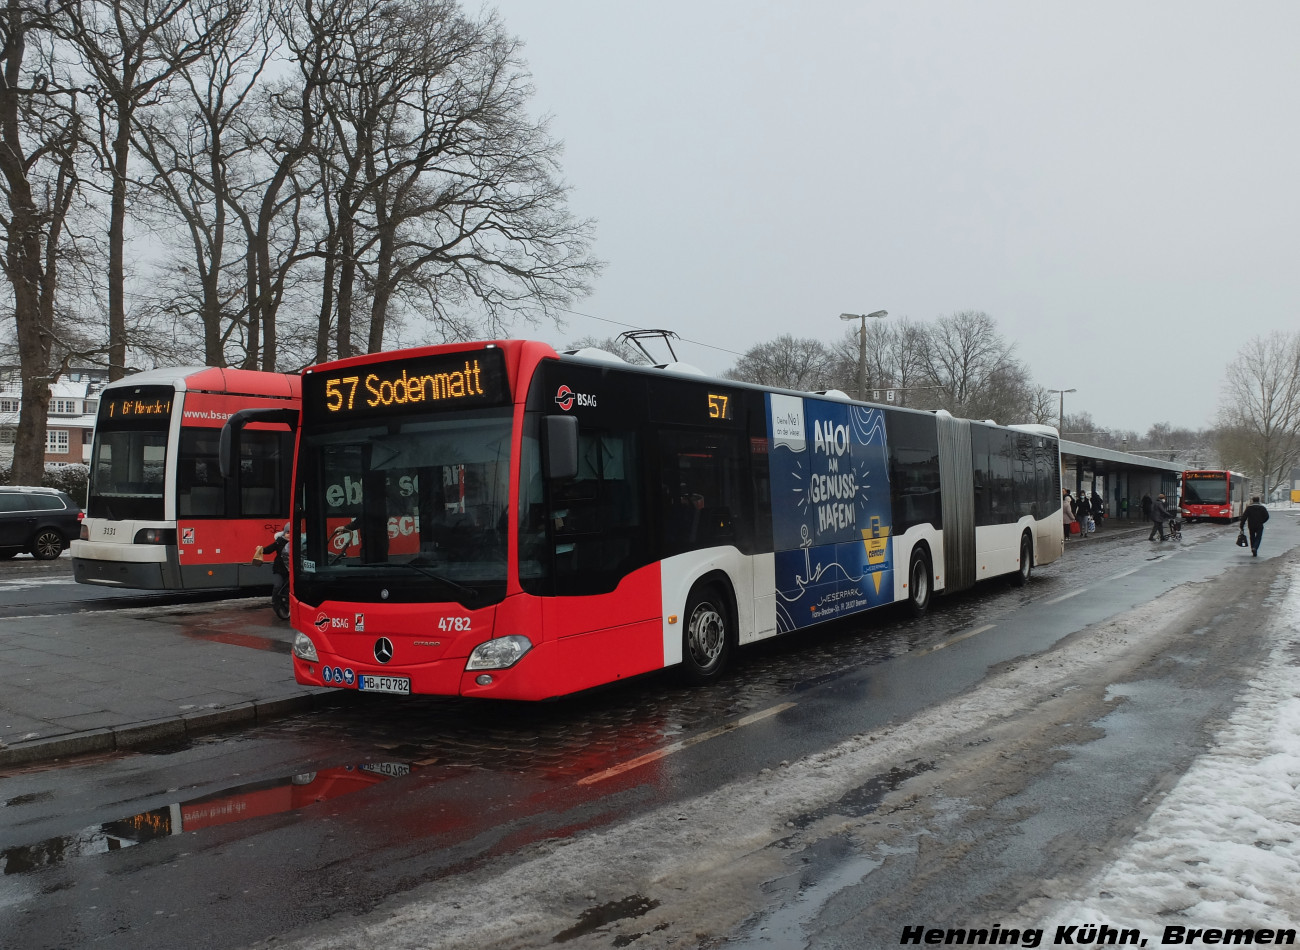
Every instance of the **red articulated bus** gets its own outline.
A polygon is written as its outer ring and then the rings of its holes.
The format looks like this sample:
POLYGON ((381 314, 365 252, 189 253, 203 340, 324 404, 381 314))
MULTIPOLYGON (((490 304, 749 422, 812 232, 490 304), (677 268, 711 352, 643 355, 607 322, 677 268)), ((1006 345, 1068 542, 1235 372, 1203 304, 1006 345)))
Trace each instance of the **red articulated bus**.
POLYGON ((1063 553, 1059 446, 1056 431, 1044 426, 1004 427, 933 413, 854 402, 842 394, 797 393, 707 377, 679 366, 634 366, 600 352, 559 353, 541 342, 504 341, 441 346, 362 356, 305 370, 294 489, 291 613, 295 677, 303 684, 402 694, 417 693, 542 700, 676 665, 689 682, 712 682, 739 646, 898 601, 924 611, 933 591, 957 591, 999 574, 1027 582, 1034 564, 1050 563, 1063 553))
POLYGON ((1229 521, 1240 518, 1250 498, 1250 482, 1248 476, 1236 472, 1217 470, 1189 470, 1182 473, 1182 493, 1180 505, 1189 518, 1229 521))
POLYGON ((87 505, 80 538, 71 545, 74 578, 81 583, 148 589, 231 588, 271 584, 270 566, 250 564, 250 551, 269 540, 288 521, 294 432, 300 402, 301 378, 296 375, 221 368, 191 367, 145 371, 111 383, 101 393, 91 460, 87 505), (255 406, 273 414, 243 433, 235 452, 238 460, 233 478, 221 477, 219 443, 226 421, 237 411, 255 406))

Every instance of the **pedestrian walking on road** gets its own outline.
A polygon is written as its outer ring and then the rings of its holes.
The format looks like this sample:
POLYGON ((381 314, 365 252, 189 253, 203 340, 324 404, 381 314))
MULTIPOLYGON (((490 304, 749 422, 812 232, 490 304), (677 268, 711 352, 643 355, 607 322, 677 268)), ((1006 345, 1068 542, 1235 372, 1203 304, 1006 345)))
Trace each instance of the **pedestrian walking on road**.
POLYGON ((1157 532, 1162 543, 1166 540, 1164 524, 1171 514, 1166 505, 1166 497, 1162 492, 1157 497, 1151 508, 1150 516, 1153 523, 1148 540, 1155 541, 1157 532))
POLYGON ((1261 502, 1260 495, 1252 496, 1251 504, 1246 507, 1240 520, 1240 524, 1243 531, 1248 529, 1249 540, 1252 556, 1256 556, 1261 542, 1265 523, 1269 518, 1269 513, 1267 509, 1261 502))
POLYGON ((1063 501, 1062 505, 1064 537, 1067 542, 1071 534, 1071 525, 1075 523, 1074 510, 1074 503, 1069 489, 1065 489, 1063 493, 1063 501))

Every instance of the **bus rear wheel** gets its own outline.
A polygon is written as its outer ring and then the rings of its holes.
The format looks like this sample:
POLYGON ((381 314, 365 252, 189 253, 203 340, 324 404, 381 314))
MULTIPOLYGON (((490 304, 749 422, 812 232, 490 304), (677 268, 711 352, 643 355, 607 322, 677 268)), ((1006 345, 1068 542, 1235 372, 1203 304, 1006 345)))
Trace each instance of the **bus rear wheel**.
POLYGON ((1033 546, 1029 534, 1023 534, 1020 549, 1020 560, 1019 569, 1015 576, 1015 583, 1019 586, 1025 586, 1028 582, 1032 573, 1033 561, 1033 546))
POLYGON ((709 586, 693 590, 688 600, 683 635, 682 676, 689 685, 702 685, 715 681, 726 666, 731 650, 731 633, 728 620, 729 615, 725 599, 716 587, 709 586))
POLYGON ((908 606, 913 615, 918 616, 925 613, 929 605, 932 592, 932 581, 929 562, 923 550, 917 547, 911 554, 908 571, 908 606))

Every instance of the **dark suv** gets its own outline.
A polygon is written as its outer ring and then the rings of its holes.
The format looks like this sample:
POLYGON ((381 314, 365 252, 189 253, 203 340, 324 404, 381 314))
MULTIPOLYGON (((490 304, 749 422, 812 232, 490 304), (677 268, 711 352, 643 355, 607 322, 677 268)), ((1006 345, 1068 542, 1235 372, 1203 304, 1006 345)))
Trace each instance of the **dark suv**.
POLYGON ((81 510, 70 496, 59 490, 40 487, 0 487, 0 560, 8 559, 26 551, 38 559, 56 559, 80 533, 81 510))

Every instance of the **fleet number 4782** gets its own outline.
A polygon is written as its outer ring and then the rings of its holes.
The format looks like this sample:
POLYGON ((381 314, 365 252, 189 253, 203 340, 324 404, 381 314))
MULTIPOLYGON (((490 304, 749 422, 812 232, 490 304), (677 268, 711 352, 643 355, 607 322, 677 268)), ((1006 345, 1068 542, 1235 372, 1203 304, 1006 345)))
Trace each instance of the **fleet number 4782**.
POLYGON ((471 629, 471 618, 467 617, 444 617, 439 620, 439 629, 443 631, 467 631, 471 629))

